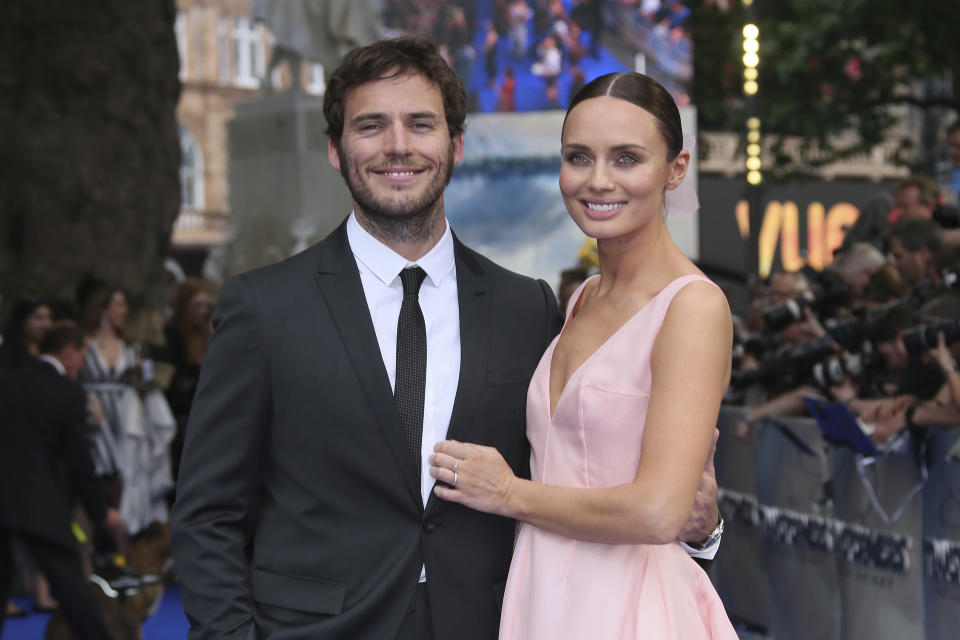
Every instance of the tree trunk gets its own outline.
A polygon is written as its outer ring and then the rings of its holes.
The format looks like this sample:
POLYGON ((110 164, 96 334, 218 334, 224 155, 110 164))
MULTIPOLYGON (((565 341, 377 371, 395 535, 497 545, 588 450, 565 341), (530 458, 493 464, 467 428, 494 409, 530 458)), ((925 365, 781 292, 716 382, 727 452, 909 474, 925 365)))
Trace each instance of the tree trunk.
POLYGON ((179 90, 174 0, 3 0, 0 4, 0 290, 7 302, 26 291, 73 303, 78 282, 89 276, 124 288, 134 305, 158 306, 163 288, 162 262, 167 252, 172 225, 179 208, 179 146, 175 114, 179 90))

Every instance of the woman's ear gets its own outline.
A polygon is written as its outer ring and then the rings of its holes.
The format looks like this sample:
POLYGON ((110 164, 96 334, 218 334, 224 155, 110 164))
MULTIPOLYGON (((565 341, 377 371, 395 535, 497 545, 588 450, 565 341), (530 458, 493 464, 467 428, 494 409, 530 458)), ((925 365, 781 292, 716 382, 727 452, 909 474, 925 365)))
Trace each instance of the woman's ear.
POLYGON ((666 185, 667 190, 672 190, 678 187, 683 180, 689 167, 691 155, 689 150, 683 149, 679 153, 675 159, 670 163, 669 174, 666 185))

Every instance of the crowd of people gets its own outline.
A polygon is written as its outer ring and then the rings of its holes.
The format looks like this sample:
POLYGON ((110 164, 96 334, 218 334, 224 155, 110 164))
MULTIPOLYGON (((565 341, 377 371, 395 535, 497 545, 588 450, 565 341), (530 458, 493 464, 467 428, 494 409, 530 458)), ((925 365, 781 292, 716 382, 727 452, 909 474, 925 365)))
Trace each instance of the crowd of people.
POLYGON ((668 81, 675 76, 679 84, 670 88, 683 105, 689 101, 686 87, 692 73, 691 40, 687 20, 691 13, 687 3, 674 0, 617 0, 608 4, 603 0, 495 0, 489 3, 478 3, 471 0, 388 0, 384 12, 384 23, 389 33, 395 35, 418 33, 428 34, 439 44, 441 53, 467 87, 470 110, 506 112, 521 110, 566 108, 572 98, 597 71, 587 73, 582 62, 587 58, 600 60, 605 31, 620 31, 628 45, 644 53, 668 81), (494 100, 483 98, 492 91, 494 100), (524 94, 518 104, 518 91, 524 94))
POLYGON ((496 0, 488 4, 459 0, 389 0, 384 11, 384 24, 392 34, 416 33, 429 34, 438 43, 441 53, 466 86, 470 111, 518 111, 518 83, 536 88, 528 93, 533 103, 519 108, 528 110, 566 107, 571 97, 587 82, 580 62, 586 56, 598 58, 605 26, 604 1, 594 0, 496 0), (493 91, 495 99, 487 105, 480 95, 493 91))
POLYGON ((42 613, 60 608, 76 629, 84 629, 84 637, 107 637, 88 593, 83 565, 105 578, 130 578, 133 572, 120 570, 128 546, 155 524, 168 522, 184 429, 211 329, 211 293, 202 281, 185 277, 172 265, 164 332, 155 336, 131 336, 130 308, 124 291, 99 280, 82 281, 74 300, 49 300, 29 294, 18 298, 9 311, 0 346, 0 404, 3 410, 5 449, 12 457, 4 467, 4 502, 0 511, 0 589, 9 617, 28 613, 7 599, 16 574, 33 596, 33 609, 42 613), (74 554, 79 543, 87 539, 85 564, 74 554), (82 509, 74 510, 74 498, 79 498, 82 509))
POLYGON ((728 400, 750 406, 749 418, 809 415, 804 397, 813 396, 847 404, 876 443, 890 446, 905 433, 920 437, 921 428, 960 428, 960 374, 956 371, 960 350, 960 221, 956 207, 946 204, 934 180, 916 175, 899 183, 891 194, 881 194, 851 228, 829 267, 820 272, 806 269, 776 273, 766 281, 757 283, 751 310, 737 322, 736 370, 728 400))

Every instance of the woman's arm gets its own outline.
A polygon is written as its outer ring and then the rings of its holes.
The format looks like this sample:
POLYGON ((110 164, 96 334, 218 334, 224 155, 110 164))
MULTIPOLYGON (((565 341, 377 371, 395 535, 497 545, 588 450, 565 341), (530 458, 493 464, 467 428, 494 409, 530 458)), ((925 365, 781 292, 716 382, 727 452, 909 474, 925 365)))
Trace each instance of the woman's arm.
POLYGON ((705 283, 691 283, 675 295, 656 340, 651 361, 653 380, 638 470, 633 482, 607 488, 575 488, 546 485, 516 478, 494 448, 452 441, 439 443, 431 460, 431 475, 444 483, 455 484, 455 488, 436 486, 435 493, 443 499, 458 502, 479 510, 508 516, 571 538, 608 543, 666 543, 674 540, 689 516, 710 447, 723 393, 728 385, 731 361, 732 323, 729 308, 720 289, 705 283))

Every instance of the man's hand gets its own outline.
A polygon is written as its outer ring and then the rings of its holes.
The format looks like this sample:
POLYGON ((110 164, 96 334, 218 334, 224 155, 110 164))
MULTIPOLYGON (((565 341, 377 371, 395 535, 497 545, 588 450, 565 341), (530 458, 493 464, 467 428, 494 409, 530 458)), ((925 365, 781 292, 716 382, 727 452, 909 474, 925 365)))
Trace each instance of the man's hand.
POLYGON ((872 423, 896 417, 896 415, 903 412, 910 406, 916 403, 916 398, 909 395, 902 395, 897 397, 867 400, 863 399, 855 399, 848 402, 848 407, 865 423, 872 423))
POLYGON ((890 416, 884 417, 873 423, 875 428, 874 432, 870 434, 870 438, 876 443, 882 443, 891 436, 901 431, 907 427, 906 414, 905 410, 890 416))
POLYGON ((125 531, 125 525, 122 517, 118 510, 112 507, 107 509, 104 524, 105 528, 114 536, 115 540, 119 541, 123 538, 125 531))
POLYGON ((705 468, 702 474, 691 516, 681 529, 678 539, 684 542, 699 542, 707 539, 716 527, 719 521, 719 512, 717 503, 718 489, 714 464, 714 456, 719 436, 719 430, 715 429, 713 440, 705 468))
POLYGON ((947 371, 956 366, 956 363, 946 343, 944 331, 939 331, 937 335, 937 346, 927 352, 938 364, 942 371, 947 371))

